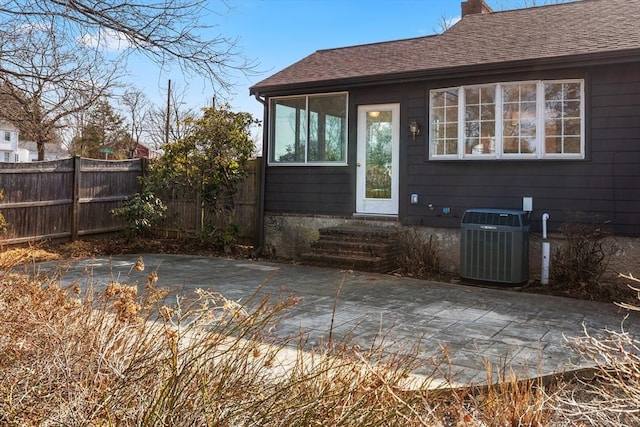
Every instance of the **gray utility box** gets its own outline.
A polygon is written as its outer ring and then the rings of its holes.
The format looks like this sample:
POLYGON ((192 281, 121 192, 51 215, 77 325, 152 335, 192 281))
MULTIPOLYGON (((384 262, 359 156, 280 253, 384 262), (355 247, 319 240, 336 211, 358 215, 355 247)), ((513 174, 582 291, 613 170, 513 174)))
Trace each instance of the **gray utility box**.
POLYGON ((511 210, 485 209, 470 209, 464 212, 461 224, 460 253, 460 277, 475 280, 514 284, 522 283, 528 280, 529 242, 529 221, 527 212, 511 210))

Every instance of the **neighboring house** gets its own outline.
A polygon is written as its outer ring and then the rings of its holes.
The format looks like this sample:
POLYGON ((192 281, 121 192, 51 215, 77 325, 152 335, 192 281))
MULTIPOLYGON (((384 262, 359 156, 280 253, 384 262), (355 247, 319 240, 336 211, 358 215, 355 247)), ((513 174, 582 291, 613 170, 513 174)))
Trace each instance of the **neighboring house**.
POLYGON ((142 158, 155 159, 161 157, 163 153, 162 150, 155 149, 146 144, 142 143, 138 143, 136 146, 136 158, 142 158))
MULTIPOLYGON (((29 162, 38 160, 37 145, 36 141, 20 141, 18 145, 18 149, 20 153, 20 162, 29 162)), ((44 160, 48 161, 64 159, 70 157, 69 152, 58 144, 54 143, 45 143, 45 156, 44 160)))
POLYGON ((18 144, 19 130, 14 126, 6 122, 0 122, 0 162, 15 162, 19 161, 20 154, 18 150, 18 144))
MULTIPOLYGON (((394 223, 427 227, 443 242, 454 240, 464 211, 471 208, 522 209, 530 204, 532 231, 540 231, 542 213, 550 214, 549 230, 556 233, 564 222, 583 221, 605 225, 619 236, 640 236, 640 2, 625 0, 589 0, 508 11, 493 12, 482 0, 462 2, 462 20, 440 35, 318 51, 253 86, 249 92, 265 105, 263 201, 265 245, 277 246, 278 254, 296 256, 293 238, 312 239, 320 226, 361 221, 394 223)), ((452 264, 458 252, 451 250, 452 264)))

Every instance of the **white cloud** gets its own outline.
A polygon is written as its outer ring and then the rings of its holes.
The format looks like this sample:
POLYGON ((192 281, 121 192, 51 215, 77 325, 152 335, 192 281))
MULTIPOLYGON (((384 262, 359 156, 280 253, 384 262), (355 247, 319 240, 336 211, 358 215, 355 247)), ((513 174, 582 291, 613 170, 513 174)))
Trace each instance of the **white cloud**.
POLYGON ((114 30, 108 29, 100 29, 96 34, 85 34, 80 37, 79 41, 86 46, 96 48, 101 48, 110 51, 118 51, 125 50, 131 47, 130 42, 120 33, 114 30))

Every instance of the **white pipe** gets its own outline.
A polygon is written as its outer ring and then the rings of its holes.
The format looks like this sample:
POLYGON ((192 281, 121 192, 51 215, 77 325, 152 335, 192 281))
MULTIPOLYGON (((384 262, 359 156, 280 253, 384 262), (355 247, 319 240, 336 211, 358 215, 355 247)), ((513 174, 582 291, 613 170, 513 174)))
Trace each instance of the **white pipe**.
POLYGON ((549 282, 549 274, 550 264, 549 260, 550 254, 550 242, 544 241, 542 244, 542 266, 541 283, 546 286, 549 282))
POLYGON ((550 242, 547 241, 547 222, 549 219, 549 214, 545 212, 542 216, 542 232, 543 236, 542 249, 542 264, 541 282, 544 286, 549 283, 550 257, 550 242))
POLYGON ((545 212, 542 216, 542 235, 543 239, 547 240, 547 222, 549 218, 550 217, 548 213, 545 212))

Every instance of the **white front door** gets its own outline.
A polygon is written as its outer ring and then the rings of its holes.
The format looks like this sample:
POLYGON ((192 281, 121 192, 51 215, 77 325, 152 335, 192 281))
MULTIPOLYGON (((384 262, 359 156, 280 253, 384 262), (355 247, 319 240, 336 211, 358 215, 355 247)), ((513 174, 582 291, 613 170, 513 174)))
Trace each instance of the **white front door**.
POLYGON ((399 122, 400 108, 399 104, 374 105, 359 106, 358 111, 356 206, 357 213, 366 214, 398 215, 398 184, 399 168, 398 164, 399 146, 399 122))

